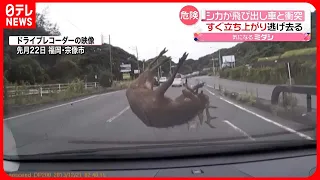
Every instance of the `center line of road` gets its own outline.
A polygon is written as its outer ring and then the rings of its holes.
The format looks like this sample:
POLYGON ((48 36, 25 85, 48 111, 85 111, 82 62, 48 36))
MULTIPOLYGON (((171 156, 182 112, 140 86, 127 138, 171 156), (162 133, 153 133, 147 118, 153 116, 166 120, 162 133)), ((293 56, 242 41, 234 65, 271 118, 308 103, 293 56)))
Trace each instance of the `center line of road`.
POLYGON ((253 138, 248 134, 244 131, 233 124, 227 120, 224 120, 224 122, 231 126, 233 128, 237 131, 241 133, 249 139, 253 141, 255 141, 255 139, 253 138))
MULTIPOLYGON (((218 98, 230 104, 235 106, 240 109, 258 117, 263 120, 265 120, 265 121, 273 124, 277 126, 290 132, 299 136, 308 140, 312 140, 314 139, 305 134, 298 132, 293 129, 281 124, 274 121, 270 119, 260 115, 245 108, 228 100, 221 97, 218 98)), ((206 88, 207 91, 212 95, 214 95, 215 94, 206 88)))
POLYGON ((118 117, 130 108, 130 106, 128 106, 114 116, 107 120, 106 122, 109 123, 116 119, 118 117))

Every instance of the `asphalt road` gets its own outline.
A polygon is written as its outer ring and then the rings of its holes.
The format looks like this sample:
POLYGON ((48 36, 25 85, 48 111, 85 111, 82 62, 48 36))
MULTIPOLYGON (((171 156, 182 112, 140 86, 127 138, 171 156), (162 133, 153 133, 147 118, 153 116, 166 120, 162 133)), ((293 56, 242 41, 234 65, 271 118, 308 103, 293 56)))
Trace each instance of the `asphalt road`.
MULTIPOLYGON (((214 130, 205 124, 197 127, 195 126, 189 130, 186 124, 172 128, 159 129, 146 127, 132 112, 128 105, 124 90, 105 94, 91 96, 72 103, 68 103, 17 116, 9 117, 4 120, 5 128, 5 154, 12 154, 17 153, 21 155, 54 152, 59 151, 85 149, 105 147, 124 146, 128 143, 134 144, 135 143, 146 144, 156 142, 176 142, 198 140, 223 141, 262 141, 267 140, 276 141, 314 139, 314 129, 311 127, 275 117, 265 112, 238 104, 218 96, 207 86, 203 91, 210 96, 211 104, 219 108, 210 110, 211 114, 218 117, 212 124, 217 127, 214 130), (11 129, 15 142, 11 141, 9 135, 11 129), (17 152, 13 151, 17 147, 17 152)), ((167 91, 166 95, 173 98, 181 94, 182 88, 171 88, 167 91)), ((194 83, 194 79, 189 82, 194 83)))

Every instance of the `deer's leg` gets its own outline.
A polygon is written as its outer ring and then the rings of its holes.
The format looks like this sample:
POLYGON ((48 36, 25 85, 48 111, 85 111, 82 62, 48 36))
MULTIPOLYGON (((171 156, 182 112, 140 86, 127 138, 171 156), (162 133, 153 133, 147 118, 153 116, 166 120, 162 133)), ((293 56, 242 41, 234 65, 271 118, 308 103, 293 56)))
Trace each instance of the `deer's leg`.
POLYGON ((199 83, 193 87, 191 88, 187 83, 187 78, 186 81, 185 85, 186 89, 187 89, 192 92, 196 94, 198 94, 198 92, 199 88, 203 87, 203 84, 199 83))
POLYGON ((198 101, 200 104, 200 102, 199 98, 190 91, 183 89, 182 92, 183 95, 187 98, 191 99, 191 101, 196 102, 198 101))
POLYGON ((164 48, 155 59, 153 59, 147 67, 147 69, 150 69, 154 64, 155 63, 157 62, 159 58, 165 54, 168 50, 165 49, 167 48, 164 48))
POLYGON ((207 106, 205 109, 206 111, 207 121, 209 121, 213 119, 216 119, 218 117, 212 117, 210 114, 209 109, 207 106))
POLYGON ((211 128, 215 128, 216 127, 211 124, 211 120, 215 119, 218 117, 213 117, 210 115, 209 108, 207 107, 205 108, 206 112, 207 120, 205 123, 209 125, 211 128))
POLYGON ((208 105, 208 108, 214 108, 212 109, 218 108, 216 106, 208 105))
POLYGON ((160 57, 159 56, 155 58, 154 58, 147 67, 146 69, 151 69, 152 66, 157 62, 160 57))
POLYGON ((185 85, 186 89, 192 92, 195 90, 188 85, 188 81, 186 77, 186 81, 184 87, 185 85))
POLYGON ((182 57, 179 60, 177 67, 174 71, 171 77, 165 82, 156 89, 155 91, 158 96, 163 96, 167 90, 171 85, 173 82, 176 75, 180 69, 186 59, 188 55, 187 53, 184 53, 182 57))
POLYGON ((202 111, 198 113, 198 116, 200 123, 201 126, 203 124, 204 116, 204 110, 202 110, 202 111))

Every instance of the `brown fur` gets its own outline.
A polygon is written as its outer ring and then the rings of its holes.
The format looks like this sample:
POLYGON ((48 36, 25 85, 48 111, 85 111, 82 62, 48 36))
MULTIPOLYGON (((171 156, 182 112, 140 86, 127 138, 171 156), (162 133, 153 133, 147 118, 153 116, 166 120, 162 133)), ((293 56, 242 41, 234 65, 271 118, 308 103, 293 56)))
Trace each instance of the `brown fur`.
POLYGON ((179 60, 177 67, 171 77, 164 83, 160 85, 157 89, 153 90, 153 86, 154 76, 158 67, 166 62, 172 59, 167 58, 157 65, 153 67, 152 66, 160 57, 168 51, 165 48, 159 55, 159 56, 152 61, 147 68, 129 87, 126 92, 126 94, 130 107, 133 112, 146 126, 160 128, 165 128, 185 124, 192 120, 198 113, 206 107, 206 103, 203 103, 203 99, 202 95, 198 96, 194 94, 190 91, 186 89, 182 90, 182 93, 185 98, 182 100, 173 100, 168 97, 164 95, 167 90, 171 85, 174 79, 174 78, 186 59, 188 55, 186 52, 179 60))
MULTIPOLYGON (((215 119, 218 117, 213 117, 210 115, 209 108, 218 108, 215 106, 210 105, 209 96, 202 93, 204 92, 202 90, 200 94, 198 94, 199 87, 200 88, 204 86, 204 82, 196 84, 196 85, 191 88, 188 84, 188 80, 186 77, 186 81, 184 85, 186 88, 187 89, 197 96, 204 105, 205 103, 205 107, 198 112, 198 117, 200 121, 201 126, 203 123, 204 117, 203 119, 204 110, 206 110, 206 116, 207 120, 204 122, 207 124, 212 128, 216 128, 210 123, 211 121, 211 120, 215 119)), ((183 94, 176 98, 176 101, 181 101, 186 98, 183 94)))

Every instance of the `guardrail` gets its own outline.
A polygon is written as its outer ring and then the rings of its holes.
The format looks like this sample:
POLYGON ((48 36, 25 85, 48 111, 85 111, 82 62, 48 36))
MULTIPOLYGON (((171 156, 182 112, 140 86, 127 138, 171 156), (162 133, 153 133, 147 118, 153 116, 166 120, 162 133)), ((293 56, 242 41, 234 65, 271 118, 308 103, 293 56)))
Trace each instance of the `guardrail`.
MULTIPOLYGON (((40 95, 41 97, 46 94, 51 94, 58 93, 64 91, 68 88, 70 84, 68 83, 62 83, 60 84, 47 84, 37 85, 17 86, 8 86, 4 87, 6 88, 7 97, 21 96, 34 95, 40 95)), ((97 88, 100 86, 98 82, 88 82, 83 84, 85 89, 90 89, 97 88)))
POLYGON ((273 89, 271 97, 271 101, 272 105, 277 105, 278 103, 280 94, 284 92, 302 94, 306 94, 307 104, 307 112, 311 112, 312 110, 311 95, 317 95, 316 92, 316 86, 302 86, 296 85, 292 86, 284 85, 281 85, 277 86, 273 89))

